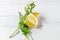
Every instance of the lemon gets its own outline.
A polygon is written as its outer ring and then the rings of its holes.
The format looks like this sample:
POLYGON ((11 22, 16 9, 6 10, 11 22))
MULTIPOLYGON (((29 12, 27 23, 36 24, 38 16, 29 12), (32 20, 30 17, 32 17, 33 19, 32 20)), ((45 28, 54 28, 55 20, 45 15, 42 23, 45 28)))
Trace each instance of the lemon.
POLYGON ((32 14, 32 13, 28 15, 24 22, 28 27, 36 27, 38 23, 38 21, 36 17, 32 14))
POLYGON ((37 12, 33 12, 33 15, 36 17, 38 17, 39 13, 37 12))

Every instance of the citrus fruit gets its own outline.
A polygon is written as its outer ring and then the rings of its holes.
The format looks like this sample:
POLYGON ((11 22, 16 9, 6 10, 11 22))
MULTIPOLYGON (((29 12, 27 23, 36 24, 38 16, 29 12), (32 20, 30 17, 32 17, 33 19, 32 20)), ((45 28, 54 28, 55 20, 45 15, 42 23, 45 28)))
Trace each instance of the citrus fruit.
POLYGON ((26 18, 24 22, 28 27, 36 27, 38 23, 38 21, 36 17, 31 13, 32 14, 29 14, 26 18))

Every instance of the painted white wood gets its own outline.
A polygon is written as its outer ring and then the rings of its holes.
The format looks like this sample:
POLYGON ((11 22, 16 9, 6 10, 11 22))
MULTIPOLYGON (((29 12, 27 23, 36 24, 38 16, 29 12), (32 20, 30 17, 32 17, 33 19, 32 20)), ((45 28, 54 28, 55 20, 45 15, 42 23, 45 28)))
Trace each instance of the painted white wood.
MULTIPOLYGON (((32 0, 35 2, 36 6, 33 10, 33 11, 37 11, 40 12, 40 16, 41 16, 46 19, 44 21, 42 24, 42 28, 36 29, 32 29, 32 35, 34 39, 35 40, 60 40, 60 0, 32 0)), ((18 12, 19 10, 22 14, 26 13, 24 11, 24 6, 29 3, 33 1, 31 0, 0 0, 0 40, 25 40, 25 37, 21 34, 21 30, 19 34, 18 34, 14 37, 10 39, 9 36, 13 31, 17 28, 19 19, 18 16, 18 12)))

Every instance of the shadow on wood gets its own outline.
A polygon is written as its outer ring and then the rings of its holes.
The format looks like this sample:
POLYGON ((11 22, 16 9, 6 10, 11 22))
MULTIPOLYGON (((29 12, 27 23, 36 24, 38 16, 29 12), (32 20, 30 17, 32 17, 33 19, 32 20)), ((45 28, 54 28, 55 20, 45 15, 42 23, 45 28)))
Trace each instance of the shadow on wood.
POLYGON ((42 28, 43 24, 43 23, 45 20, 45 18, 44 17, 39 15, 38 22, 37 28, 40 29, 42 28))

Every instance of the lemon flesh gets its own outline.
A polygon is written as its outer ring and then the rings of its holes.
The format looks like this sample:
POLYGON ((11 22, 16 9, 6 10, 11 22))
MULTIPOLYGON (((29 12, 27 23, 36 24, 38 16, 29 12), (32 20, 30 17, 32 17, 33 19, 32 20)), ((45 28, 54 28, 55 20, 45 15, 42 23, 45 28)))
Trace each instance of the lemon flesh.
POLYGON ((24 22, 28 27, 36 27, 38 23, 38 21, 36 17, 32 14, 32 13, 28 15, 24 22))

